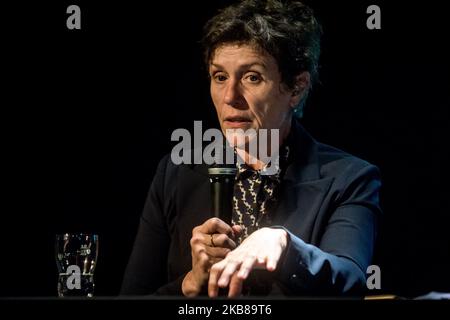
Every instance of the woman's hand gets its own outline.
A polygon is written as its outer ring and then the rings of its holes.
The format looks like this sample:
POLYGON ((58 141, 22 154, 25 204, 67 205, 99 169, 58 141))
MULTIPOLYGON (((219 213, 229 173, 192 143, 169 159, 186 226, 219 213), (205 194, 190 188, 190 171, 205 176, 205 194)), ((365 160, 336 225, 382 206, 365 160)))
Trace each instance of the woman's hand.
POLYGON ((217 218, 211 218, 201 225, 194 228, 192 232, 192 237, 190 241, 192 260, 192 269, 185 277, 182 284, 182 291, 185 296, 195 296, 199 294, 204 286, 208 283, 209 273, 212 265, 220 261, 232 250, 236 248, 236 244, 233 239, 241 232, 241 228, 237 226, 232 227, 223 221, 217 218))
POLYGON ((241 293, 243 281, 247 278, 250 272, 256 267, 263 268, 269 271, 274 271, 276 268, 281 256, 287 245, 288 235, 286 231, 281 229, 262 228, 251 234, 239 247, 228 253, 224 259, 214 264, 211 268, 208 286, 208 293, 210 297, 217 297, 219 288, 225 288, 229 286, 228 297, 236 297, 241 293))

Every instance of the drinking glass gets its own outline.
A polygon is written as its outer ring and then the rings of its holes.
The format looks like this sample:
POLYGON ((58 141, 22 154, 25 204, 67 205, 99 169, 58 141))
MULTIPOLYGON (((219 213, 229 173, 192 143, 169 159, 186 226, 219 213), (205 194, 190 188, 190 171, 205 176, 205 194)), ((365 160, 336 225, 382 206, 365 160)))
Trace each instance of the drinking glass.
POLYGON ((55 250, 56 260, 58 271, 58 275, 57 292, 59 297, 78 296, 93 297, 95 284, 94 283, 94 272, 97 264, 98 248, 98 235, 91 233, 65 233, 56 235, 55 250))

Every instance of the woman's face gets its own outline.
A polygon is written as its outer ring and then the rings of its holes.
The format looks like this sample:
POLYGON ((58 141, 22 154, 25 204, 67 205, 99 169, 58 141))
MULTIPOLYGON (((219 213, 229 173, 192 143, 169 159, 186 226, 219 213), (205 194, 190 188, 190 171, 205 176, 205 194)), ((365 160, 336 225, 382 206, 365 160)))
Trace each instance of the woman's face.
POLYGON ((293 90, 289 90, 281 81, 281 75, 275 59, 271 56, 262 52, 249 45, 238 45, 231 44, 218 47, 213 55, 209 70, 211 78, 210 89, 213 102, 215 106, 222 131, 225 133, 227 129, 256 129, 279 129, 280 138, 284 139, 290 129, 292 110, 299 102, 300 95, 293 95, 293 90))

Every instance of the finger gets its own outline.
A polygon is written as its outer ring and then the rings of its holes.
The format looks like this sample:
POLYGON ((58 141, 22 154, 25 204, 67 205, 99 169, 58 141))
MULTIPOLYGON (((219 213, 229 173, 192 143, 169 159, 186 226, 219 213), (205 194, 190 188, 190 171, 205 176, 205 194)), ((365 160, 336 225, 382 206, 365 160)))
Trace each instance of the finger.
POLYGON ((238 225, 234 225, 231 227, 234 233, 234 237, 236 237, 242 234, 243 230, 242 226, 238 225))
POLYGON ((205 234, 199 231, 197 231, 193 237, 191 239, 191 246, 193 241, 195 241, 194 244, 201 244, 202 246, 213 247, 217 247, 219 243, 216 238, 216 235, 220 235, 218 234, 205 234))
POLYGON ((241 294, 243 285, 243 280, 236 276, 236 272, 232 277, 230 281, 230 283, 228 295, 230 298, 239 296, 241 294))
POLYGON ((257 261, 256 261, 259 266, 265 266, 266 264, 266 257, 261 257, 261 256, 257 258, 257 261))
POLYGON ((192 237, 190 241, 191 248, 196 249, 194 248, 203 247, 209 248, 214 247, 218 247, 232 249, 236 248, 236 243, 230 238, 224 234, 205 234, 198 231, 194 232, 192 237), (210 238, 213 237, 213 239, 210 238))
MULTIPOLYGON (((223 258, 209 258, 209 261, 210 267, 215 264, 223 260, 223 258)), ((210 268, 209 267, 208 272, 210 272, 210 268)))
POLYGON ((229 248, 219 247, 215 247, 205 246, 205 250, 208 255, 213 258, 225 258, 227 254, 231 251, 229 248))
POLYGON ((228 286, 231 278, 238 268, 240 264, 241 263, 236 261, 230 260, 226 260, 225 258, 224 262, 226 265, 218 281, 218 285, 219 287, 224 288, 228 286))
POLYGON ((224 260, 220 262, 215 264, 211 267, 209 279, 208 284, 208 293, 209 297, 217 297, 219 289, 218 284, 218 280, 222 272, 225 265, 224 260))
POLYGON ((191 250, 192 256, 196 256, 197 257, 201 255, 205 255, 208 256, 206 249, 208 247, 202 244, 198 244, 193 246, 192 245, 191 250))
POLYGON ((201 252, 201 253, 197 255, 196 260, 195 258, 196 262, 194 266, 193 264, 193 269, 194 267, 198 267, 202 270, 206 272, 209 270, 210 266, 209 259, 210 259, 208 255, 204 252, 201 252))
POLYGON ((222 220, 218 218, 214 217, 209 219, 199 226, 198 231, 199 231, 206 234, 221 233, 226 234, 230 236, 232 236, 233 232, 233 229, 226 223, 222 220))
POLYGON ((254 256, 248 256, 244 261, 241 266, 239 271, 237 275, 239 279, 244 280, 247 278, 250 272, 255 264, 256 260, 256 257, 254 256))
POLYGON ((199 227, 197 227, 193 229, 192 236, 190 240, 191 249, 200 244, 205 245, 209 245, 210 239, 210 235, 207 235, 198 231, 199 229, 199 227))
POLYGON ((270 271, 272 271, 276 270, 277 265, 281 256, 282 251, 274 249, 273 254, 271 254, 269 255, 266 260, 266 269, 270 271))
MULTIPOLYGON (((213 237, 214 245, 217 247, 229 248, 230 249, 235 249, 237 245, 236 244, 228 235, 224 234, 214 234, 213 237)), ((210 244, 211 243, 211 239, 209 239, 210 244)))

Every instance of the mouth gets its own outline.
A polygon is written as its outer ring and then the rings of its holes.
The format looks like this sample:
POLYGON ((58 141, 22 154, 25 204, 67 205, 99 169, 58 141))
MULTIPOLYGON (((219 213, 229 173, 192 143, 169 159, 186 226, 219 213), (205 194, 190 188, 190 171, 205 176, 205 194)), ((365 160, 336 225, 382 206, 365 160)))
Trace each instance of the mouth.
POLYGON ((249 117, 238 116, 228 116, 230 117, 226 117, 225 120, 227 122, 234 122, 238 123, 245 122, 251 122, 251 119, 247 118, 249 117))
POLYGON ((252 122, 250 118, 242 116, 229 116, 224 119, 224 123, 227 127, 234 128, 245 127, 249 125, 252 122))

